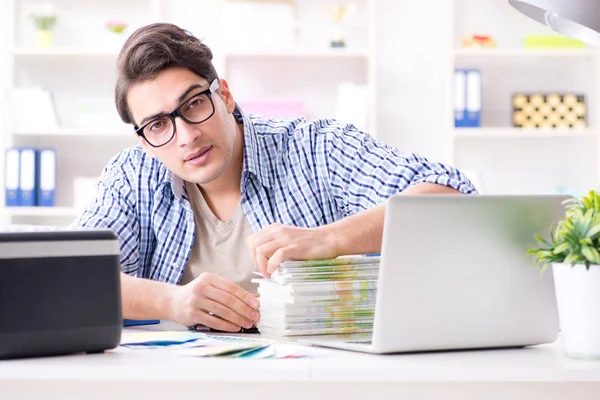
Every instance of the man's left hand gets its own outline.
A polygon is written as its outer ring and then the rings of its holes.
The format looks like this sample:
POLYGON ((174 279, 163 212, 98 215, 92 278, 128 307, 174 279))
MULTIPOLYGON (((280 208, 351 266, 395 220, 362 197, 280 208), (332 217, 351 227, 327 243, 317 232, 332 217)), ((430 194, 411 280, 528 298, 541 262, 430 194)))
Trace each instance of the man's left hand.
POLYGON ((303 228, 278 224, 272 224, 266 228, 251 235, 247 240, 255 264, 264 277, 268 278, 279 267, 280 263, 286 260, 302 260, 334 258, 338 256, 338 245, 333 230, 326 226, 314 228, 303 228))

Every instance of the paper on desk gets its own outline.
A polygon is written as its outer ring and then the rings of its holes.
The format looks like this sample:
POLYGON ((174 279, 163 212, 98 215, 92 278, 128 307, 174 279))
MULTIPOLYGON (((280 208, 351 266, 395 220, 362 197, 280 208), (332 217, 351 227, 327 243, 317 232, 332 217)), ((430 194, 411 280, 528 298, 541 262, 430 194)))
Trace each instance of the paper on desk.
POLYGON ((173 331, 148 331, 144 332, 134 331, 123 331, 120 345, 131 348, 152 348, 170 346, 186 347, 189 346, 199 346, 208 340, 206 334, 195 332, 173 331))
POLYGON ((308 347, 277 343, 279 344, 273 344, 260 348, 237 353, 233 353, 221 356, 219 357, 232 358, 271 359, 286 359, 307 357, 311 357, 314 350, 308 347))
POLYGON ((260 359, 271 358, 275 359, 308 357, 312 354, 313 349, 309 347, 285 344, 273 344, 268 341, 235 336, 217 336, 207 335, 207 340, 203 342, 201 346, 178 350, 179 354, 190 356, 233 358, 245 358, 260 359))
POLYGON ((315 354, 315 350, 309 347, 305 346, 294 345, 288 344, 275 344, 275 353, 273 358, 286 358, 284 359, 296 358, 313 357, 315 354))
POLYGON ((219 356, 229 356, 232 358, 239 357, 248 352, 264 348, 270 346, 267 344, 257 344, 248 343, 244 344, 226 344, 217 346, 213 346, 205 347, 207 346, 189 348, 180 350, 179 353, 183 355, 204 357, 219 356))
POLYGON ((184 349, 180 350, 179 353, 184 355, 193 356, 209 357, 210 356, 232 356, 236 354, 242 356, 243 354, 269 346, 269 342, 265 341, 233 336, 218 336, 206 335, 206 340, 202 342, 202 346, 184 349))
POLYGON ((259 359, 274 358, 275 354, 275 349, 273 345, 268 345, 268 346, 260 348, 233 354, 221 356, 227 358, 242 358, 259 359))

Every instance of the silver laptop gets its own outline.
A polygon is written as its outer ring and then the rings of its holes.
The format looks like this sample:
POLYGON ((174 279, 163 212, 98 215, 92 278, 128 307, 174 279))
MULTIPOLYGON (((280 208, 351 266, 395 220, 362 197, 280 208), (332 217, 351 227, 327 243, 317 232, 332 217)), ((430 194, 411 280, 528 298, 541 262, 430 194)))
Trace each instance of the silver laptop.
POLYGON ((330 347, 374 353, 389 353, 484 348, 517 347, 553 342, 557 337, 559 327, 552 273, 542 274, 527 254, 528 249, 537 245, 534 239, 535 232, 547 236, 551 226, 564 217, 563 201, 569 197, 560 195, 536 196, 490 196, 425 195, 421 196, 396 196, 390 199, 386 211, 373 331, 369 340, 325 338, 310 338, 302 342, 330 347))

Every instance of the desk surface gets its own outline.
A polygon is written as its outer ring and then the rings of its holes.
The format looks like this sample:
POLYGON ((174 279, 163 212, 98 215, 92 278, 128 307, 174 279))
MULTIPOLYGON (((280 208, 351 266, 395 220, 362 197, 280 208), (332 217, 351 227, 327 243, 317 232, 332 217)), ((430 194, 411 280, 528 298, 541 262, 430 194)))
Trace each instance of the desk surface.
MULTIPOLYGON (((199 383, 227 384, 228 389, 250 390, 243 383, 266 383, 279 385, 284 381, 289 389, 294 382, 302 384, 302 390, 308 390, 307 383, 328 383, 338 395, 343 388, 377 383, 382 388, 387 383, 398 389, 404 384, 450 385, 456 388, 456 384, 474 387, 482 383, 516 388, 523 384, 530 388, 543 383, 552 383, 553 390, 548 385, 538 388, 548 390, 548 394, 538 393, 547 396, 573 393, 560 391, 555 384, 563 384, 563 390, 593 386, 595 393, 600 393, 600 361, 575 360, 564 357, 560 343, 520 349, 449 352, 397 355, 373 355, 320 348, 316 358, 269 360, 200 358, 181 356, 168 349, 152 350, 133 350, 120 347, 102 354, 65 356, 31 359, 0 361, 0 394, 3 387, 22 395, 31 382, 46 388, 44 395, 48 398, 48 386, 42 383, 61 383, 64 390, 79 383, 103 383, 154 386, 164 383, 164 388, 188 387, 197 395, 199 383)), ((137 330, 176 329, 183 328, 167 323, 153 326, 129 328, 137 330)), ((63 390, 58 398, 68 398, 63 390)), ((577 392, 580 399, 585 398, 585 393, 577 392)), ((446 388, 445 399, 452 398, 446 388)), ((359 396, 360 390, 353 390, 353 395, 359 396)), ((327 390, 324 385, 318 390, 327 390)))

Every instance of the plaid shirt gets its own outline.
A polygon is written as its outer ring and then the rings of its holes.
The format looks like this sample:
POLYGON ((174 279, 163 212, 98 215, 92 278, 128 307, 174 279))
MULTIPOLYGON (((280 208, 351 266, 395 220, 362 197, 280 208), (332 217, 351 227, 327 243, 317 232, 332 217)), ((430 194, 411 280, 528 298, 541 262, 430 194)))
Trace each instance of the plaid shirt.
MULTIPOLYGON (((387 198, 417 184, 427 182, 449 186, 466 194, 477 193, 470 181, 457 170, 447 165, 432 162, 415 154, 405 154, 390 146, 376 141, 370 136, 349 125, 334 120, 266 119, 253 115, 244 115, 244 162, 241 180, 242 208, 253 230, 257 231, 273 223, 278 223, 303 227, 314 227, 331 223, 382 203, 387 198)), ((193 212, 186 193, 183 180, 172 174, 161 162, 146 155, 141 146, 134 146, 121 152, 107 164, 99 180, 97 197, 86 209, 76 222, 74 226, 111 228, 119 234, 122 271, 135 276, 178 284, 186 265, 194 242, 195 228, 193 212)))

